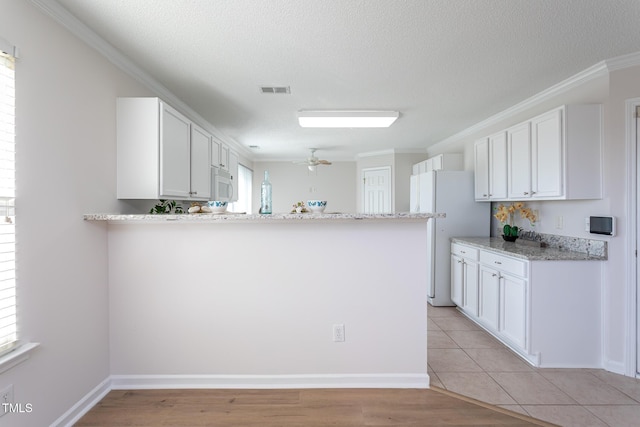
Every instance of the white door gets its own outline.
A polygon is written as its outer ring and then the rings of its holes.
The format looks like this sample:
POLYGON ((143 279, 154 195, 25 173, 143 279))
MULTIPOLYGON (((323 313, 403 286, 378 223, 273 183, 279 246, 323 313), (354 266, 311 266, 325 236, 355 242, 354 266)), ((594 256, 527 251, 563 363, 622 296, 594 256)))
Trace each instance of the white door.
POLYGON ((369 214, 392 213, 391 200, 391 167, 383 167, 379 168, 363 169, 362 173, 363 185, 363 212, 369 214))

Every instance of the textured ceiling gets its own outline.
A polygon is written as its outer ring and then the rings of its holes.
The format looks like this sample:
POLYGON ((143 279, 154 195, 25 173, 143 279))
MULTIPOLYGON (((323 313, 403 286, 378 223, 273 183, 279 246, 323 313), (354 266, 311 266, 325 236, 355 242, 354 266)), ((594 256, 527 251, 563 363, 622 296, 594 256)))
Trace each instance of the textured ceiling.
POLYGON ((318 156, 332 160, 352 158, 357 154, 388 149, 423 149, 459 132, 603 60, 640 51, 640 0, 134 0, 57 0, 66 9, 156 79, 210 123, 241 146, 259 145, 252 151, 254 159, 290 159, 307 157, 309 147, 319 147, 318 156), (296 112, 302 109, 391 109, 401 111, 400 119, 388 129, 303 129, 297 125, 296 112), (291 86, 290 95, 264 95, 259 88, 265 86, 291 86))

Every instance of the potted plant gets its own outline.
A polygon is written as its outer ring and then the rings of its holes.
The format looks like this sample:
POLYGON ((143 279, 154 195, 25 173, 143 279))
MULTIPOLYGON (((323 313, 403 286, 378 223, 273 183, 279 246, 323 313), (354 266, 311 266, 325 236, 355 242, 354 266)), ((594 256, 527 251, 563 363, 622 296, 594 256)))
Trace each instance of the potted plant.
POLYGON ((520 212, 520 217, 529 220, 530 225, 534 226, 537 217, 534 211, 525 207, 523 202, 515 202, 507 206, 500 204, 496 209, 494 216, 502 224, 502 236, 505 241, 514 242, 519 236, 520 228, 514 224, 514 216, 516 212, 520 212))

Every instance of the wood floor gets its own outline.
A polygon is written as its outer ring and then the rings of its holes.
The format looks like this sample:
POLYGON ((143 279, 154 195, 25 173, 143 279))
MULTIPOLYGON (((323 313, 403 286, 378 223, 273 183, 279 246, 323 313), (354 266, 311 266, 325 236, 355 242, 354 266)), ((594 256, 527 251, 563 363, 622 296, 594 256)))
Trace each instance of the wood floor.
POLYGON ((415 390, 409 389, 343 389, 257 390, 115 390, 110 392, 74 426, 80 427, 151 426, 179 426, 183 427, 218 426, 255 426, 268 427, 303 426, 307 427, 326 426, 552 426, 546 423, 495 407, 436 388, 415 390))

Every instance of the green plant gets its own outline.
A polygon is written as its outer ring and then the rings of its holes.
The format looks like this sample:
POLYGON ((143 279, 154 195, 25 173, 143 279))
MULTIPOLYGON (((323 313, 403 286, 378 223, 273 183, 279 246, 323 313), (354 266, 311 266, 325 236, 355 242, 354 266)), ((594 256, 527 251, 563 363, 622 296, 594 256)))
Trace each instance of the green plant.
POLYGON ((181 206, 176 204, 178 203, 174 200, 166 200, 160 199, 158 203, 153 207, 151 209, 149 213, 152 214, 168 214, 172 213, 179 214, 185 213, 184 212, 181 206))
POLYGON ((507 206, 500 204, 496 209, 497 213, 493 216, 500 221, 503 226, 503 233, 505 236, 518 237, 520 231, 518 226, 513 225, 514 219, 514 214, 518 211, 520 211, 521 218, 527 219, 533 227, 537 218, 536 213, 529 208, 526 208, 522 202, 516 202, 507 206))

